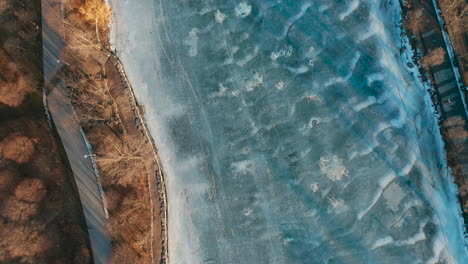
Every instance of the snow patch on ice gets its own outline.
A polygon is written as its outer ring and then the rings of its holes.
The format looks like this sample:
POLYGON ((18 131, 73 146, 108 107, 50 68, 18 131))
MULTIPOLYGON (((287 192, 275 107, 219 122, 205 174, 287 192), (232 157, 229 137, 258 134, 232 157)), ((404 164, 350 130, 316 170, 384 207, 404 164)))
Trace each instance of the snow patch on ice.
POLYGON ((220 24, 222 24, 225 20, 227 17, 227 15, 223 13, 218 9, 215 13, 215 21, 220 24))
POLYGON ((281 90, 285 87, 285 85, 284 81, 280 81, 276 83, 275 86, 276 89, 281 90))
POLYGON ((359 7, 360 1, 358 0, 353 0, 348 6, 348 7, 345 11, 340 14, 339 13, 339 17, 340 21, 342 21, 348 16, 356 9, 359 7))
POLYGON ((235 8, 234 12, 235 11, 236 16, 243 18, 244 18, 250 15, 252 11, 252 6, 244 2, 242 2, 235 8))
POLYGON ((335 155, 325 155, 327 156, 322 156, 319 161, 318 161, 321 172, 326 175, 329 179, 335 182, 338 181, 342 180, 343 177, 345 177, 349 176, 349 172, 347 168, 343 165, 342 160, 335 155))
POLYGON ((257 88, 262 85, 264 80, 263 79, 263 75, 258 74, 260 73, 255 73, 253 77, 246 83, 246 87, 247 91, 252 91, 256 88, 257 88))
POLYGON ((282 57, 286 57, 286 58, 291 56, 292 52, 292 46, 288 46, 283 48, 279 51, 277 52, 272 52, 270 56, 270 57, 272 61, 276 61, 277 59, 282 57))
POLYGON ((189 33, 189 35, 184 42, 184 44, 188 46, 189 50, 188 51, 189 56, 192 57, 196 56, 198 52, 198 37, 199 29, 197 28, 192 28, 192 29, 189 33))

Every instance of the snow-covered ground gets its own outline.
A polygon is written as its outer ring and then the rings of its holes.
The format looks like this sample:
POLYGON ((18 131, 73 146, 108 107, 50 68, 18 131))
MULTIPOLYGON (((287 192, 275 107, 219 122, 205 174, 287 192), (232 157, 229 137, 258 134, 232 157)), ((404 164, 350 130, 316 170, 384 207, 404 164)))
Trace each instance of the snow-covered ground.
POLYGON ((234 2, 210 0, 186 1, 147 0, 137 1, 110 0, 114 11, 113 41, 140 102, 145 105, 147 122, 160 153, 166 176, 169 212, 169 258, 174 263, 468 263, 455 187, 447 174, 442 142, 427 93, 414 72, 405 66, 408 54, 401 56, 398 50, 405 41, 400 39, 398 26, 400 11, 397 1, 380 0, 314 1, 247 0, 234 2))

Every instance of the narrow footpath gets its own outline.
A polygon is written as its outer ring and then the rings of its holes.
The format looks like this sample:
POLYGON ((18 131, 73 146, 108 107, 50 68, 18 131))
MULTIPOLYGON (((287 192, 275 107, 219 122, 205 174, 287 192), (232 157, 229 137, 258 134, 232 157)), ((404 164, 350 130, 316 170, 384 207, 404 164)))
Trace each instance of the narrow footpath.
POLYGON ((42 9, 44 68, 44 72, 46 95, 46 100, 50 113, 51 117, 60 137, 72 169, 80 197, 89 234, 94 262, 95 264, 108 263, 109 257, 111 253, 111 243, 108 232, 106 214, 101 191, 99 187, 97 176, 94 169, 92 160, 93 156, 89 152, 86 139, 79 126, 74 114, 73 109, 67 97, 66 88, 56 77, 61 68, 61 63, 59 59, 59 54, 63 44, 61 36, 62 32, 57 32, 61 25, 62 11, 60 2, 49 0, 42 0, 42 9))

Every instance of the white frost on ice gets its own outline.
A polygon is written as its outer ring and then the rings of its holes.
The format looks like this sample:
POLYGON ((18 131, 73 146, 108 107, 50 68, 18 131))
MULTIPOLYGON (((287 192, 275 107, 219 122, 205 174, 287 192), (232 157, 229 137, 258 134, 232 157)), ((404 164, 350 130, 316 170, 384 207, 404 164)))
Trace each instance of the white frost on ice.
POLYGON ((252 91, 256 88, 257 88, 263 84, 263 75, 258 74, 260 73, 255 73, 253 77, 246 83, 246 87, 247 91, 252 91))
POLYGON ((231 166, 234 172, 238 175, 244 175, 253 173, 254 169, 254 166, 252 161, 248 160, 242 160, 244 161, 240 161, 232 163, 231 166))
POLYGON ((276 89, 281 90, 285 87, 285 85, 284 81, 280 81, 276 83, 275 86, 276 89))
POLYGON ((356 9, 357 9, 360 3, 360 1, 358 0, 353 0, 348 6, 348 7, 345 11, 340 14, 339 13, 339 18, 341 21, 345 19, 348 16, 356 9))
POLYGON ((316 182, 312 182, 314 183, 310 184, 310 187, 311 189, 314 193, 318 191, 319 189, 318 183, 316 182))
POLYGON ((215 13, 215 21, 220 24, 222 24, 225 20, 227 17, 227 15, 223 13, 218 9, 215 13))
POLYGON ((312 128, 318 124, 320 123, 320 118, 314 117, 310 119, 309 123, 309 127, 312 128))
POLYGON ((244 18, 250 15, 252 10, 252 6, 245 3, 246 2, 242 2, 235 8, 234 12, 235 11, 236 16, 244 18))
POLYGON ((327 176, 330 180, 335 181, 333 182, 339 181, 345 176, 349 176, 349 172, 347 168, 343 165, 342 160, 340 159, 335 155, 329 155, 325 156, 322 156, 319 161, 319 165, 321 172, 327 176))
POLYGON ((192 57, 196 56, 198 52, 198 37, 199 29, 197 28, 191 28, 193 29, 189 32, 189 36, 184 42, 184 44, 188 46, 189 50, 188 51, 189 56, 192 57))
POLYGON ((243 214, 246 216, 248 216, 252 214, 253 210, 254 209, 248 208, 246 208, 243 210, 243 214))
POLYGON ((338 199, 332 196, 333 197, 328 198, 329 201, 331 206, 333 207, 331 208, 340 208, 344 206, 344 201, 343 199, 339 199, 338 197, 338 199))
POLYGON ((384 191, 383 196, 385 199, 387 205, 392 211, 396 212, 401 202, 405 196, 404 192, 398 184, 392 184, 384 191))
POLYGON ((286 58, 291 56, 292 54, 292 46, 288 46, 283 48, 279 51, 277 52, 272 52, 270 56, 271 60, 275 61, 279 58, 282 57, 286 57, 286 58))
POLYGON ((236 64, 241 67, 242 67, 252 60, 258 55, 259 51, 260 50, 258 46, 255 46, 253 53, 249 54, 246 55, 243 59, 239 59, 237 63, 236 64))

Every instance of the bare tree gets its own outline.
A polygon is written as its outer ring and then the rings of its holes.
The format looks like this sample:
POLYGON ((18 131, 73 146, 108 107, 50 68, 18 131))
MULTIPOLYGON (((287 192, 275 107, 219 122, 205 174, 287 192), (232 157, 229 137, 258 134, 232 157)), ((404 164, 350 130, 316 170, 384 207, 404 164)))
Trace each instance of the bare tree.
POLYGON ((428 68, 432 66, 436 66, 441 64, 444 62, 446 53, 442 46, 431 51, 425 56, 421 59, 421 65, 427 69, 428 68))
POLYGON ((123 242, 119 242, 113 249, 110 261, 111 264, 127 264, 140 263, 140 258, 135 250, 130 247, 127 243, 123 242))
POLYGON ((141 169, 146 167, 142 158, 150 152, 148 145, 142 138, 140 138, 126 134, 120 138, 104 137, 102 146, 95 152, 98 156, 97 160, 99 165, 100 165, 105 173, 112 179, 111 182, 117 183, 125 186, 126 185, 133 183, 139 179, 145 179, 145 178, 141 169))
POLYGON ((96 122, 103 122, 110 121, 116 116, 115 109, 113 106, 114 101, 109 91, 108 87, 106 87, 104 82, 100 81, 91 81, 82 73, 76 72, 68 74, 63 78, 67 86, 71 87, 71 94, 70 98, 72 103, 76 104, 79 115, 80 122, 83 126, 88 127, 96 122))
POLYGON ((14 136, 9 136, 4 139, 0 144, 0 151, 3 157, 21 164, 21 163, 25 163, 29 161, 33 154, 35 150, 35 144, 34 140, 24 136, 16 136, 12 135, 14 136))
POLYGON ((18 185, 15 189, 14 192, 15 197, 20 200, 27 201, 25 202, 37 203, 41 202, 45 198, 47 194, 47 190, 45 185, 44 184, 41 179, 35 178, 26 178, 20 183, 18 185))
POLYGON ((0 1, 0 12, 4 12, 8 9, 10 8, 10 4, 9 1, 2 0, 4 1, 0 1))
POLYGON ((67 46, 72 50, 83 58, 89 57, 91 52, 100 51, 102 46, 96 39, 90 31, 83 30, 69 23, 65 23, 67 31, 68 42, 67 46))
POLYGON ((420 32, 423 25, 424 20, 423 19, 423 15, 420 14, 413 10, 409 11, 404 21, 404 25, 406 29, 411 35, 416 36, 420 32))
POLYGON ((440 2, 442 14, 443 17, 448 26, 453 26, 464 21, 466 22, 468 10, 468 5, 467 5, 465 0, 444 0, 440 2))
POLYGON ((12 107, 18 107, 23 102, 27 95, 34 91, 36 87, 33 81, 29 78, 21 74, 17 79, 8 82, 4 82, 0 81, 0 102, 12 107))
POLYGON ((79 8, 79 12, 82 14, 85 19, 89 21, 94 23, 95 27, 96 37, 100 43, 99 30, 101 28, 107 27, 108 23, 109 23, 111 14, 111 10, 109 6, 102 0, 86 0, 84 4, 79 8))
POLYGON ((39 213, 39 205, 36 203, 30 203, 22 201, 13 198, 9 198, 2 205, 0 212, 2 216, 12 221, 17 222, 24 222, 30 219, 30 217, 35 215, 39 213))
POLYGON ((35 263, 35 258, 46 255, 44 254, 52 248, 52 242, 48 236, 44 232, 45 226, 33 221, 25 225, 7 224, 1 227, 2 231, 2 235, 0 239, 0 247, 4 248, 12 259, 19 258, 24 262, 35 263))

